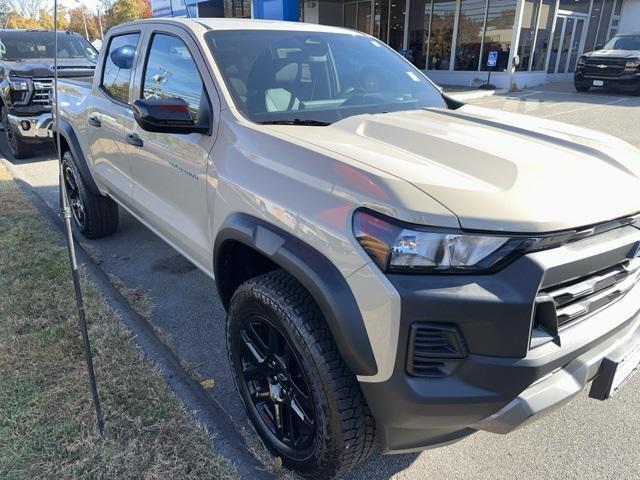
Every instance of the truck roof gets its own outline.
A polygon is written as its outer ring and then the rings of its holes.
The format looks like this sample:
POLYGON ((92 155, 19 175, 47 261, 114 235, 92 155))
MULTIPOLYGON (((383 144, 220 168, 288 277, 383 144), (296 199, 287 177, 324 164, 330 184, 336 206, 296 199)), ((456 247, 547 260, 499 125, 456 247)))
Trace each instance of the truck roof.
POLYGON ((364 35, 361 33, 353 30, 337 27, 299 22, 254 19, 232 18, 194 18, 156 17, 130 22, 135 24, 145 22, 156 22, 181 24, 189 26, 205 26, 214 30, 276 30, 299 31, 331 32, 338 33, 348 33, 356 35, 364 35))

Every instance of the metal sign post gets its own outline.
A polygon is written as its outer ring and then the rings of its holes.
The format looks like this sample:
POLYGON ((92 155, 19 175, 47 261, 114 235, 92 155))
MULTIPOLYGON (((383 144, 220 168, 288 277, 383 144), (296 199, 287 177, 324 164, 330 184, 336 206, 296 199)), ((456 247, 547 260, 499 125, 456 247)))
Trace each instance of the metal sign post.
POLYGON ((481 89, 491 90, 495 90, 496 87, 490 83, 490 79, 493 68, 495 67, 497 63, 498 51, 488 51, 487 64, 489 70, 487 82, 479 87, 481 89))
POLYGON ((105 437, 104 419, 101 408, 100 399, 97 387, 90 344, 89 340, 79 273, 75 252, 71 222, 71 213, 68 196, 64 184, 61 150, 60 146, 59 125, 58 100, 58 31, 57 27, 58 11, 58 1, 54 0, 54 83, 53 94, 54 106, 53 110, 56 147, 59 166, 59 178, 61 217, 63 218, 72 276, 73 285, 75 293, 79 322, 85 354, 91 390, 98 428, 101 436, 105 437))

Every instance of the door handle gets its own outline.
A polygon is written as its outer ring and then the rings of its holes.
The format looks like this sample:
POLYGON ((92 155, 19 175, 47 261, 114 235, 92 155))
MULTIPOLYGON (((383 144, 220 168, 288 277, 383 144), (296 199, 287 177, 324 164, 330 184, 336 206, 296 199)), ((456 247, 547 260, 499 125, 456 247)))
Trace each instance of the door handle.
POLYGON ((134 146, 141 147, 144 145, 142 138, 135 132, 131 132, 126 135, 126 142, 134 146))
POLYGON ((90 117, 89 115, 88 122, 89 124, 95 127, 101 127, 101 121, 97 116, 93 115, 91 115, 90 117))

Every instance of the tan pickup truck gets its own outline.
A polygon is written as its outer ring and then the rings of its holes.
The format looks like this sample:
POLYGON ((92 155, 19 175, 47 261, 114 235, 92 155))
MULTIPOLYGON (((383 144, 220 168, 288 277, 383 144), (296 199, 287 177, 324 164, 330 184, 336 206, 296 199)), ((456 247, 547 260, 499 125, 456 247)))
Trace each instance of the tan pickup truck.
POLYGON ((450 99, 411 64, 378 40, 350 30, 298 23, 213 19, 150 19, 110 29, 92 83, 64 79, 59 85, 60 129, 65 179, 78 229, 91 239, 117 232, 119 207, 129 211, 212 278, 227 312, 228 353, 240 397, 261 439, 287 466, 309 477, 326 478, 350 468, 379 445, 383 453, 408 452, 451 443, 480 430, 505 434, 576 395, 591 381, 591 396, 604 400, 615 393, 640 364, 640 151, 624 142, 603 134, 555 122, 469 106, 450 99))

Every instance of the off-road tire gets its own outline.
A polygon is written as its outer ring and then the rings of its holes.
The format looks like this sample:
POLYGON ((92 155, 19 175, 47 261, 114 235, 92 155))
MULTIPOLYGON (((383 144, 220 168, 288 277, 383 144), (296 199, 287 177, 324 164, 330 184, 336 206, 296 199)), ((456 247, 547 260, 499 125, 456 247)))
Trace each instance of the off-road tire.
POLYGON ((67 150, 62 157, 64 183, 67 189, 67 193, 72 209, 72 217, 76 226, 81 234, 85 237, 91 239, 101 238, 112 234, 117 230, 119 217, 118 206, 112 199, 99 195, 93 194, 87 187, 82 175, 77 167, 73 154, 67 150), (84 213, 83 220, 73 207, 74 201, 74 192, 70 191, 67 175, 72 175, 72 179, 77 187, 77 197, 81 203, 84 213))
POLYGON ((0 117, 6 142, 10 152, 15 159, 26 159, 32 157, 34 154, 34 149, 33 145, 24 142, 16 133, 9 124, 7 117, 7 113, 6 109, 3 105, 1 108, 0 117))
POLYGON ((284 466, 308 478, 318 479, 332 477, 349 469, 369 456, 376 443, 375 424, 356 379, 341 357, 331 333, 318 307, 306 289, 284 270, 276 270, 249 280, 238 288, 231 299, 227 317, 227 343, 229 358, 235 381, 249 417, 267 448, 276 456, 281 458, 284 466), (241 361, 237 355, 238 343, 243 317, 257 310, 281 329, 291 346, 296 349, 306 374, 316 409, 316 429, 310 455, 303 460, 289 457, 264 435, 259 425, 260 419, 254 405, 238 385, 243 382, 241 361))

